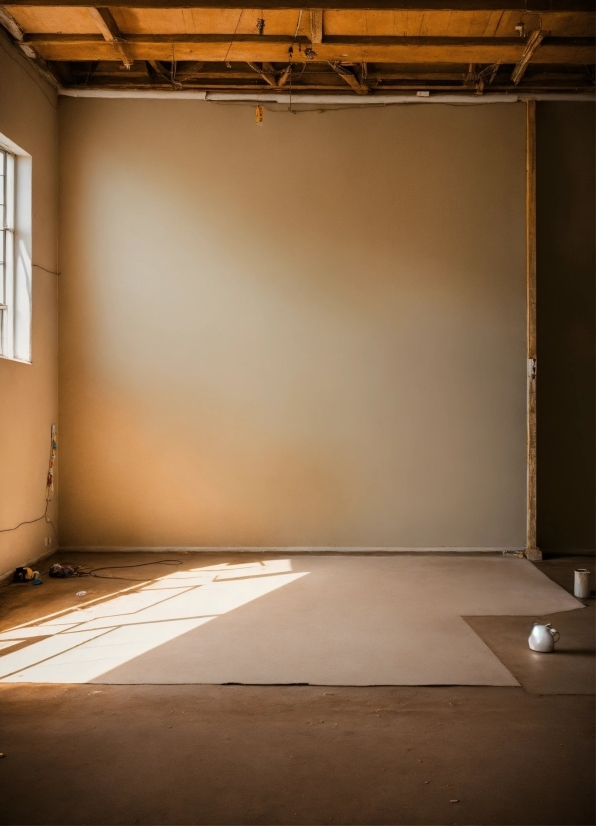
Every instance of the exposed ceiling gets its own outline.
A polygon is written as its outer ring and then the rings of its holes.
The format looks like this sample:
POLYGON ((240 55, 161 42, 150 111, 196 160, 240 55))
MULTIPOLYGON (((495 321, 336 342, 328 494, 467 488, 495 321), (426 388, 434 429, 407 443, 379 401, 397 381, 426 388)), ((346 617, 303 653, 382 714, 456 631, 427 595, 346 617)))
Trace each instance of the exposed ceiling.
POLYGON ((283 8, 232 8, 222 0, 214 7, 202 0, 197 8, 189 0, 172 8, 165 0, 119 0, 108 7, 83 5, 79 2, 27 2, 0 6, 0 21, 27 57, 62 87, 95 89, 176 90, 180 89, 270 93, 291 89, 294 94, 318 92, 367 95, 415 92, 467 93, 472 95, 522 91, 538 93, 585 93, 594 91, 595 15, 592 0, 534 0, 530 10, 515 0, 455 0, 448 10, 440 7, 449 0, 405 0, 401 9, 398 2, 370 1, 366 10, 344 2, 341 9, 301 9, 286 1, 283 8))

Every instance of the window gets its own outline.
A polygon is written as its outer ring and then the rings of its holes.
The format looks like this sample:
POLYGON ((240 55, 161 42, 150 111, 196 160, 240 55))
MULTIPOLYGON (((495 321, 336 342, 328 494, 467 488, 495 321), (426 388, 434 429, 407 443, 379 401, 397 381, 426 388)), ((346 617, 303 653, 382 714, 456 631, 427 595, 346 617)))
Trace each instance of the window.
POLYGON ((30 245, 31 203, 30 180, 30 157, 24 154, 20 155, 0 143, 0 357, 27 362, 31 361, 31 268, 30 245))

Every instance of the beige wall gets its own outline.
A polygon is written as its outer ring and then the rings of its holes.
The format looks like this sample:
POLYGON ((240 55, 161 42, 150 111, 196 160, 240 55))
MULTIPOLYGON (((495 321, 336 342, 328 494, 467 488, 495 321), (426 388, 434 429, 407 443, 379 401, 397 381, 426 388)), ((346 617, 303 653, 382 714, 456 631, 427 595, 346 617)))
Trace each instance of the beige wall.
MULTIPOLYGON (((56 272, 57 254, 57 101, 53 90, 12 46, 4 33, 0 31, 0 132, 32 156, 33 181, 32 186, 32 253, 33 267, 33 301, 32 364, 26 364, 0 358, 0 528, 5 529, 43 514, 45 506, 45 487, 49 453, 51 423, 57 423, 57 277, 39 267, 56 272)), ((0 533, 0 575, 18 565, 41 556, 47 550, 43 538, 54 536, 51 528, 43 519, 14 531, 0 533)), ((57 495, 48 512, 56 525, 57 495)))
POLYGON ((522 105, 400 107, 300 114, 266 112, 263 125, 255 125, 253 107, 182 101, 61 100, 61 326, 62 544, 68 546, 175 546, 524 547, 525 526, 525 355, 524 110, 522 105))

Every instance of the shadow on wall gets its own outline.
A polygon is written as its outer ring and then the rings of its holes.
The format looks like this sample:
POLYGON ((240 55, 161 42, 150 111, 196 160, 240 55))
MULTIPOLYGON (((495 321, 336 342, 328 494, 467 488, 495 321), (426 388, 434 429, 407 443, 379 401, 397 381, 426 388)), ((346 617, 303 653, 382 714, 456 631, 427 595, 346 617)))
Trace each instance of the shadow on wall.
POLYGON ((541 103, 537 111, 537 319, 538 365, 537 406, 538 428, 538 546, 545 551, 593 551, 596 546, 596 334, 596 310, 595 113, 592 103, 541 103))

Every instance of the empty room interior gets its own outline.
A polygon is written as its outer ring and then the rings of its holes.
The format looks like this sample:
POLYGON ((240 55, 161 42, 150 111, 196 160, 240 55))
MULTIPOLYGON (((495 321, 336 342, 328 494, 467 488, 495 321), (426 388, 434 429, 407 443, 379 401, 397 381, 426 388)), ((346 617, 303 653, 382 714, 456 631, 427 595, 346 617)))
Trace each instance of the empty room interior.
POLYGON ((107 8, 71 0, 12 0, 0 14, 0 824, 35 826, 222 825, 581 826, 594 824, 595 282, 595 14, 592 0, 356 0, 302 7, 294 0, 254 6, 220 0, 117 0, 107 8))

